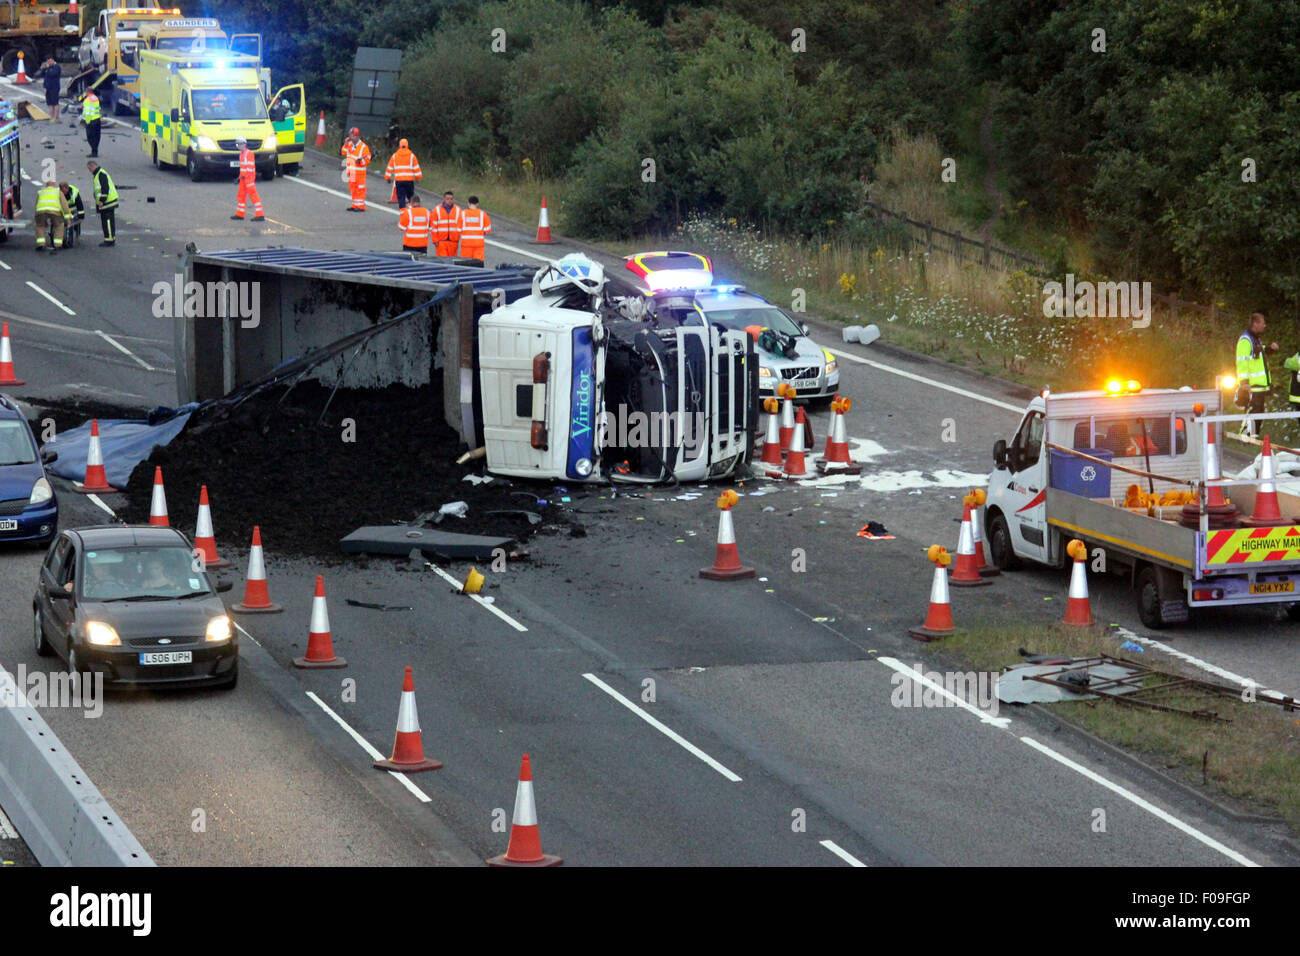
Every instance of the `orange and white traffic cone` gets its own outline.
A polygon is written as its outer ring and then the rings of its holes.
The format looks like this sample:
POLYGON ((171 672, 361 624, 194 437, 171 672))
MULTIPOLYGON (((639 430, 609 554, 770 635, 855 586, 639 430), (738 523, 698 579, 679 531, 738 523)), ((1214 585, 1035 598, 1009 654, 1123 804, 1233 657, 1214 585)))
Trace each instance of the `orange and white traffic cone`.
MULTIPOLYGON (((1241 516, 1237 508, 1225 497, 1221 480, 1220 460, 1216 436, 1217 426, 1210 422, 1204 453, 1207 499, 1205 508, 1208 528, 1217 530, 1235 528, 1239 525, 1241 516)), ((1180 522, 1183 526, 1199 529, 1201 508, 1199 502, 1190 502, 1181 509, 1180 522)), ((1204 407, 1198 403, 1193 410, 1198 416, 1204 413, 1204 407)))
POLYGON ((70 0, 67 10, 67 13, 74 16, 78 14, 79 8, 77 0, 70 0))
POLYGON ((161 468, 156 466, 151 496, 149 524, 153 526, 160 526, 165 527, 169 526, 169 518, 167 510, 164 486, 161 468))
POLYGON ((932 545, 927 551, 927 557, 935 566, 932 581, 929 605, 926 618, 923 624, 909 629, 908 633, 916 640, 926 642, 957 633, 952 618, 947 574, 946 569, 952 562, 952 557, 945 548, 939 545, 932 545))
POLYGON ((334 654, 322 575, 318 574, 316 580, 315 591, 312 603, 309 630, 307 650, 303 657, 293 659, 293 666, 303 669, 341 668, 346 666, 346 660, 334 654))
POLYGON ((951 582, 954 586, 966 587, 988 585, 992 582, 980 576, 975 556, 970 503, 964 503, 964 510, 956 558, 953 566, 951 582))
POLYGON ((1072 539, 1067 546, 1067 553, 1073 560, 1067 605, 1064 623, 1071 626, 1091 626, 1095 623, 1091 612, 1086 573, 1087 546, 1079 539, 1072 539))
POLYGON ((224 568, 230 565, 229 561, 219 557, 216 547, 211 518, 207 486, 201 486, 194 541, 194 545, 202 557, 205 568, 211 569, 224 568))
POLYGON ((544 854, 541 845, 534 797, 529 755, 525 753, 522 759, 512 820, 511 836, 505 854, 487 860, 488 865, 507 867, 511 866, 540 867, 557 866, 563 862, 560 857, 544 854))
POLYGON ((984 489, 973 489, 971 493, 967 496, 971 503, 972 511, 972 533, 977 567, 980 575, 984 577, 991 577, 1000 575, 1000 569, 992 565, 987 561, 983 545, 982 529, 983 525, 983 507, 988 499, 984 489))
POLYGON ((795 426, 794 400, 797 394, 795 389, 787 383, 782 382, 777 386, 776 391, 777 397, 783 400, 779 433, 780 443, 780 449, 783 454, 788 452, 795 426))
POLYGON ((315 142, 315 147, 323 147, 326 142, 326 134, 324 110, 321 109, 318 124, 318 128, 316 133, 315 142))
POLYGON ((73 483, 74 490, 82 494, 115 492, 119 490, 108 484, 104 467, 97 419, 92 419, 90 439, 88 445, 85 479, 83 483, 73 483))
POLYGON ((1259 477, 1264 482, 1257 486, 1254 510, 1250 517, 1241 520, 1244 525, 1256 527, 1266 527, 1284 523, 1280 510, 1278 495, 1274 481, 1276 473, 1269 435, 1264 435, 1262 441, 1262 450, 1259 477))
POLYGON ((546 198, 542 196, 541 203, 538 226, 535 243, 552 243, 551 233, 549 223, 548 211, 546 198))
POLYGON ((768 466, 765 473, 771 477, 779 477, 784 467, 784 462, 781 444, 779 412, 780 408, 780 402, 774 398, 763 399, 763 406, 767 416, 767 422, 766 433, 761 456, 761 464, 768 466))
POLYGON ((443 766, 440 761, 425 757, 422 746, 422 738, 415 698, 412 667, 406 666, 400 701, 395 739, 390 758, 373 762, 375 768, 404 773, 413 773, 438 769, 443 766))
POLYGON ((828 434, 824 457, 816 459, 815 466, 820 473, 828 475, 861 475, 861 465, 852 461, 848 450, 845 419, 845 415, 851 407, 851 399, 835 397, 830 404, 833 415, 832 426, 828 434))
POLYGON ((732 580, 755 577, 754 568, 742 566, 738 555, 731 509, 738 502, 739 496, 734 490, 728 489, 717 500, 720 516, 714 566, 700 570, 699 577, 711 580, 732 580))
POLYGON ((8 322, 4 322, 0 330, 0 386, 20 386, 26 383, 16 378, 12 356, 8 322))
POLYGON ((396 193, 396 183, 397 182, 393 181, 389 202, 391 204, 396 204, 398 200, 396 193))
POLYGON ((805 452, 805 432, 804 423, 797 422, 792 434, 790 447, 786 455, 782 477, 786 479, 796 479, 805 478, 810 476, 806 467, 805 452))
POLYGON ((275 604, 270 601, 259 526, 254 526, 249 556, 244 597, 242 603, 231 606, 231 610, 237 613, 277 613, 283 610, 282 606, 275 604))
POLYGON ((24 58, 24 53, 20 51, 16 54, 18 59, 16 79, 13 81, 17 84, 27 84, 30 82, 26 73, 24 58))

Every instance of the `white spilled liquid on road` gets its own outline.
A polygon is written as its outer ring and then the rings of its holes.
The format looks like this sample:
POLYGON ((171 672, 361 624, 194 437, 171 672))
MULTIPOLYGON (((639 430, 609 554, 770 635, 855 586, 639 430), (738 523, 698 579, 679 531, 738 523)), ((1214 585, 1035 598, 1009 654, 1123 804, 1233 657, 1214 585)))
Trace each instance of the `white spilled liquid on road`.
POLYGON ((799 480, 799 487, 870 491, 881 493, 919 491, 926 489, 945 489, 983 487, 987 485, 988 473, 973 473, 947 468, 931 470, 919 469, 894 470, 873 468, 874 460, 893 454, 874 440, 849 438, 848 443, 851 460, 864 466, 861 476, 835 475, 799 480))

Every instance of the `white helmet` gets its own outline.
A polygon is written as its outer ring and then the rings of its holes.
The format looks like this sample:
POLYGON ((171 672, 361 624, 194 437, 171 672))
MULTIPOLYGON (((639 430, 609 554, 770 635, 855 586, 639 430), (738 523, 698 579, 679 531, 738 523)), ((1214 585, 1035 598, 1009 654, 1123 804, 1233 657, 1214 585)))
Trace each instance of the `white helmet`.
POLYGON ((574 286, 589 294, 598 294, 606 284, 603 267, 582 253, 571 253, 554 262, 536 274, 534 281, 534 293, 545 293, 559 289, 565 286, 574 286))

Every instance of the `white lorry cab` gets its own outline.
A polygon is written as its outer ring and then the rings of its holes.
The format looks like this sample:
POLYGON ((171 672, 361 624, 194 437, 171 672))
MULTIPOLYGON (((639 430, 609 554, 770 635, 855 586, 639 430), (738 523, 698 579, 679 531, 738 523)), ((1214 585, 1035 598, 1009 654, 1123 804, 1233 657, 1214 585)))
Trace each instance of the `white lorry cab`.
POLYGON ((536 272, 531 293, 478 319, 477 343, 484 443, 488 469, 502 475, 581 481, 695 481, 732 476, 747 463, 752 452, 757 393, 757 367, 749 335, 707 326, 661 328, 647 319, 637 290, 614 295, 601 266, 581 254, 571 254, 536 272))
POLYGON ((1218 453, 1222 423, 1243 418, 1223 414, 1219 389, 1142 389, 1138 382, 1111 381, 1104 389, 1056 394, 1046 390, 1027 405, 1013 438, 996 442, 984 521, 993 562, 1010 571, 1026 560, 1060 568, 1066 562, 1066 544, 1075 537, 1085 541, 1093 558, 1103 558, 1105 570, 1126 575, 1135 591, 1140 618, 1152 629, 1189 620, 1189 607, 1295 602, 1300 570, 1300 527, 1290 524, 1300 513, 1300 498, 1278 492, 1282 517, 1273 527, 1251 525, 1257 489, 1265 480, 1221 481, 1218 453), (1215 484, 1233 508, 1211 507, 1209 493, 1215 484))

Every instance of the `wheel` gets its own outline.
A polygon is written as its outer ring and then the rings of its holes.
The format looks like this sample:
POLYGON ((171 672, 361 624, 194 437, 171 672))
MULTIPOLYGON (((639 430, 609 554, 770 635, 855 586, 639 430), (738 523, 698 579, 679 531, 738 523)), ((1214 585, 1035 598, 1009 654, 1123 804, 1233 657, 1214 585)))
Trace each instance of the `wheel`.
POLYGON ((192 151, 187 153, 186 162, 187 172, 192 182, 200 182, 203 178, 203 173, 198 164, 192 151))
POLYGON ((1136 598, 1139 615, 1144 626, 1154 629, 1163 629, 1166 624, 1161 601, 1159 596, 1158 579, 1154 568, 1147 566, 1139 572, 1136 582, 1136 598))
POLYGON ((158 169, 161 169, 162 167, 159 161, 157 144, 153 143, 151 151, 151 157, 153 166, 158 169))
POLYGON ((286 163, 282 169, 283 175, 290 176, 298 176, 301 168, 301 163, 286 163))
POLYGON ((1005 571, 1018 570, 1021 566, 1021 562, 1014 552, 1010 530, 1005 517, 1000 511, 991 515, 988 522, 987 537, 991 558, 996 567, 1005 571))
POLYGON ((36 653, 40 656, 45 657, 51 656, 54 652, 52 647, 47 640, 44 633, 43 620, 43 616, 39 607, 34 609, 34 641, 36 653))
POLYGON ((276 174, 276 165, 272 165, 265 169, 260 171, 259 172, 259 178, 266 182, 274 179, 276 174))

